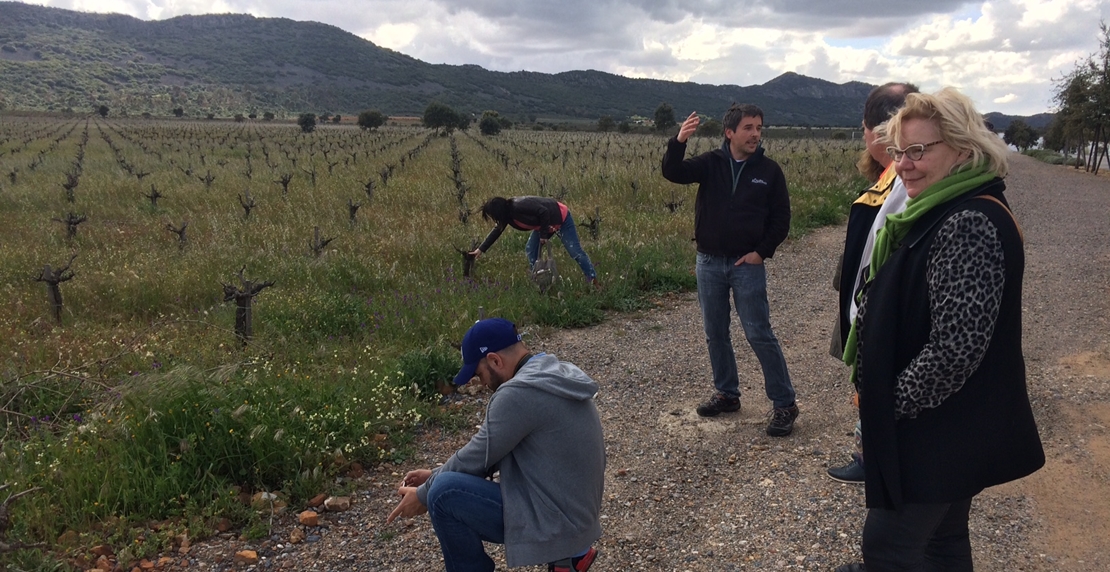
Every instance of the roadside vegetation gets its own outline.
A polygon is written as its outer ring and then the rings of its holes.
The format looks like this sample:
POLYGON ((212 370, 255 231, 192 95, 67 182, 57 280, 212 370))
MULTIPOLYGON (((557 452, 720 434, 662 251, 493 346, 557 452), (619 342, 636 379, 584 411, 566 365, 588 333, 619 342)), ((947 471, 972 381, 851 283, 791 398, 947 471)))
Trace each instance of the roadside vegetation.
MULTIPOLYGON (((11 529, 0 531, 0 541, 47 544, 45 548, 0 554, 20 569, 47 569, 95 544, 112 544, 122 562, 157 554, 229 524, 253 535, 266 535, 267 512, 242 501, 268 491, 290 507, 322 492, 340 493, 361 465, 405 459, 415 429, 457 422, 439 404, 459 363, 456 341, 481 313, 509 317, 527 330, 595 325, 609 312, 644 309, 655 294, 693 289, 693 188, 669 184, 658 173, 665 140, 657 135, 534 132, 505 129, 486 137, 478 130, 316 125, 314 129, 249 121, 221 123, 92 117, 61 119, 0 116, 0 482, 9 494, 32 491, 11 502, 11 529), (491 228, 476 212, 487 197, 526 195, 554 196, 569 205, 604 288, 590 288, 562 249, 553 249, 562 275, 556 287, 543 295, 528 281, 523 232, 508 232, 469 271, 465 255, 491 228)), ((764 144, 788 174, 794 214, 792 236, 841 220, 863 182, 853 167, 862 145, 858 140, 774 138, 764 144)), ((691 154, 718 147, 720 137, 693 138, 691 154)))

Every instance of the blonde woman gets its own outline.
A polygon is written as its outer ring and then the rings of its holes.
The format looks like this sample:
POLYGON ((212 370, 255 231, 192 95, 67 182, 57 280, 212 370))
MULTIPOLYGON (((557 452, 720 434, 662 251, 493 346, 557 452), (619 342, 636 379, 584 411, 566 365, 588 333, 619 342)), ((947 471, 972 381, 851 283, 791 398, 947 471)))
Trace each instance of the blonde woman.
POLYGON ((869 510, 863 533, 864 564, 841 566, 839 572, 913 570, 972 571, 972 555, 967 525, 973 497, 987 487, 1024 477, 1044 465, 1044 456, 1028 398, 1021 344, 1021 292, 1024 263, 1022 235, 1004 197, 1008 148, 988 129, 968 98, 950 87, 934 94, 908 94, 904 107, 888 123, 889 153, 910 197, 904 212, 889 216, 876 238, 860 309, 846 344, 846 358, 854 365, 859 391, 865 465, 866 503, 869 510))

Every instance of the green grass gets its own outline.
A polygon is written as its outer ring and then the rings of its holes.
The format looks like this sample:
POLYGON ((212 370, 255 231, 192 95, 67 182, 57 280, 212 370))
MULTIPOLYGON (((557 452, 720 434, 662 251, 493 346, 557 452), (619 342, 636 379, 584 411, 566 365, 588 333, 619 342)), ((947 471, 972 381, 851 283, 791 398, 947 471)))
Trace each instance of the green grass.
POLYGON ((1022 152, 1025 155, 1030 156, 1040 161, 1055 165, 1062 165, 1067 164, 1074 167, 1078 159, 1074 155, 1067 158, 1057 152, 1043 149, 1030 149, 1022 152))
MULTIPOLYGON (((455 134, 466 192, 462 206, 451 173, 450 139, 415 129, 360 130, 327 126, 305 136, 292 126, 0 117, 0 481, 15 489, 42 488, 14 504, 12 539, 52 542, 70 530, 86 545, 108 542, 131 546, 150 520, 200 537, 221 517, 250 532, 261 532, 260 514, 236 500, 240 492, 277 491, 292 503, 325 491, 350 463, 398 462, 411 453, 413 429, 430 424, 457 425, 436 403, 459 365, 455 343, 480 314, 509 317, 527 331, 595 325, 609 313, 647 308, 653 295, 694 289, 693 188, 668 184, 658 172, 664 141, 660 136, 509 131, 488 139, 473 132, 455 134), (556 195, 571 207, 603 288, 592 289, 555 240, 560 280, 544 295, 527 278, 526 233, 508 232, 477 263, 473 277, 462 277, 462 255, 490 229, 476 214, 463 224, 458 215, 494 195, 556 195), (253 299, 253 339, 244 347, 234 334, 235 307, 223 301, 222 284, 239 285, 239 271, 248 280, 275 282, 253 299), (61 266, 73 255, 73 279, 60 284, 64 305, 61 325, 52 320, 44 285, 34 280, 45 265, 61 266), (70 212, 89 216, 71 241, 55 221, 70 212), (308 247, 316 228, 333 242, 317 257, 308 247), (189 222, 184 250, 166 227, 189 222), (72 204, 65 199, 66 174, 80 173, 72 204), (247 219, 239 202, 248 189, 257 204, 247 219), (154 185, 164 195, 155 209, 144 196, 154 185), (286 194, 276 181, 283 173, 295 176, 286 194), (600 214, 599 235, 594 239, 586 224, 600 214), (347 202, 363 203, 352 225, 347 202), (675 213, 664 204, 683 200, 675 213), (364 190, 373 181, 373 199, 364 190)), ((853 169, 858 141, 768 139, 768 154, 782 164, 792 192, 792 237, 842 220, 863 181, 853 169)), ((47 569, 52 560, 33 555, 19 556, 28 568, 47 569)), ((717 148, 717 138, 693 139, 691 154, 717 148)), ((142 544, 152 551, 172 540, 151 538, 142 544)))

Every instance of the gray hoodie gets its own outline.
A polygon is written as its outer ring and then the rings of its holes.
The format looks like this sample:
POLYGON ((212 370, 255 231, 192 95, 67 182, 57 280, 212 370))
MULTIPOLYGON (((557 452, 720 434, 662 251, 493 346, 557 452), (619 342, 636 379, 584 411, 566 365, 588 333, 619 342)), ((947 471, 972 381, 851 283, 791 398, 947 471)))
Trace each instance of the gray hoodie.
POLYGON ((593 398, 599 385, 573 364, 561 362, 552 354, 540 354, 529 360, 514 376, 499 387, 490 398, 485 419, 478 432, 416 491, 426 507, 428 489, 440 471, 449 471, 487 477, 499 470, 505 528, 505 550, 508 566, 513 567, 547 563, 571 556, 587 548, 601 536, 600 514, 605 464, 605 448, 601 423, 593 398))

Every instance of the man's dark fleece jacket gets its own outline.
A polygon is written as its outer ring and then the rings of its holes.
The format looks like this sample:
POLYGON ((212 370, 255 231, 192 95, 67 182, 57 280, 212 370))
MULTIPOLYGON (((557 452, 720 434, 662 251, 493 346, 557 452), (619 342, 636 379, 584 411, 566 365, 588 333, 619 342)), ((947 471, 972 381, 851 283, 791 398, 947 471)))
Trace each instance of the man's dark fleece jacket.
POLYGON ((715 256, 740 257, 754 251, 765 259, 772 257, 776 249, 787 237, 790 224, 790 205, 785 177, 778 164, 764 155, 762 147, 742 162, 733 161, 726 140, 722 148, 685 160, 686 144, 670 138, 662 163, 662 174, 669 181, 680 184, 699 183, 695 205, 695 239, 698 252, 715 256))

